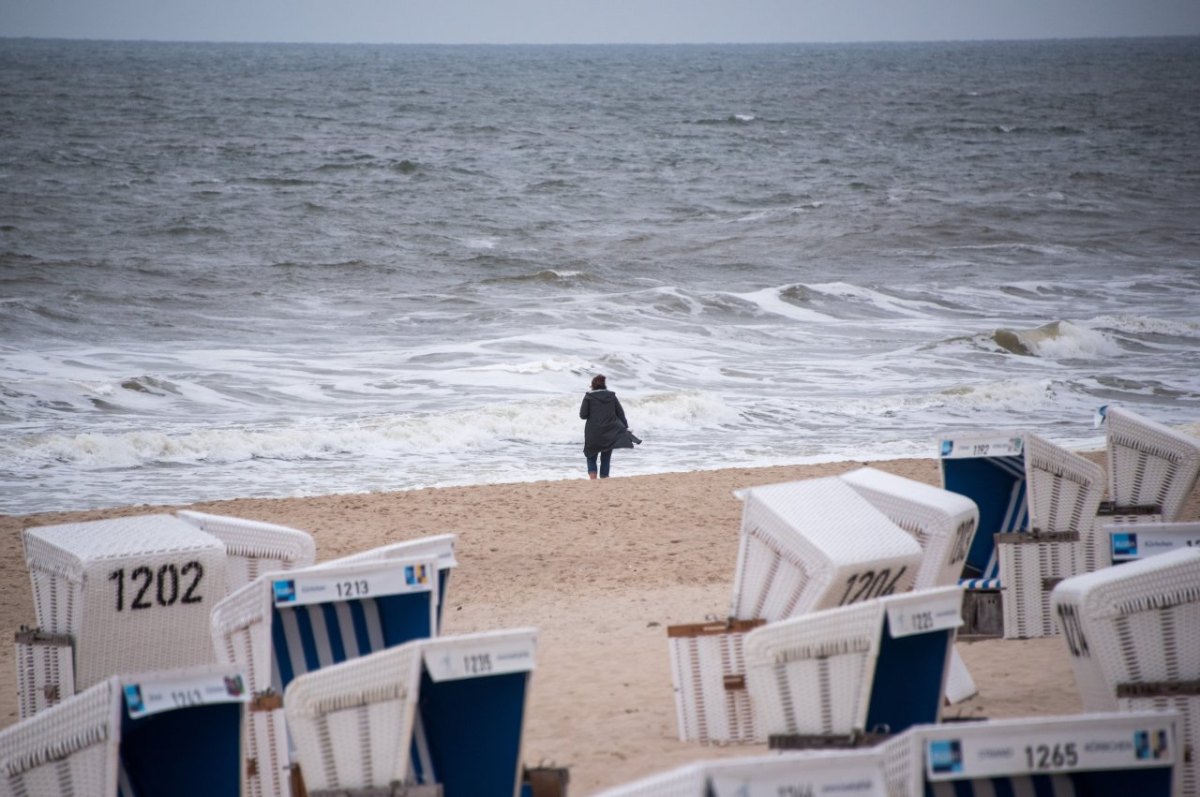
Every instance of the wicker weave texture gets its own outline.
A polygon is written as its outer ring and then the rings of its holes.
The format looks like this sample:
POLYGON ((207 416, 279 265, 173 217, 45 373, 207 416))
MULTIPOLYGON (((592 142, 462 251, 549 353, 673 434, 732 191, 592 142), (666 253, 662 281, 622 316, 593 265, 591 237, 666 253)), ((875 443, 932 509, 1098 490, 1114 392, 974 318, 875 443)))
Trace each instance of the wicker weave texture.
POLYGON ((822 611, 766 625, 748 634, 745 639, 746 681, 755 709, 760 734, 764 737, 775 734, 846 735, 864 728, 881 631, 883 612, 878 600, 846 607, 822 611))
POLYGON ((744 632, 730 631, 726 633, 691 636, 671 636, 668 640, 679 737, 681 741, 697 741, 703 743, 751 742, 759 740, 756 731, 750 695, 744 684, 745 668, 743 653, 744 632), (741 683, 727 681, 727 679, 742 679, 741 683))
POLYGON ((382 546, 320 563, 316 567, 328 567, 367 562, 374 562, 390 559, 436 559, 440 570, 458 566, 455 553, 456 534, 442 534, 429 536, 382 546))
POLYGON ((1003 611, 1003 633, 1005 639, 1022 639, 1052 636, 1059 632, 1050 605, 1051 590, 1059 582, 1076 574, 1078 566, 1078 542, 1035 541, 1034 535, 1005 535, 1010 541, 1001 540, 997 546, 1000 565, 1001 594, 1003 611))
POLYGON ((918 590, 957 583, 978 524, 978 509, 973 501, 961 495, 917 481, 865 466, 840 477, 897 525, 915 537, 923 551, 920 567, 915 577, 913 588, 918 590))
POLYGON ((1119 407, 1110 407, 1106 414, 1107 427, 1108 485, 1110 498, 1119 506, 1159 506, 1164 521, 1178 520, 1180 512, 1200 476, 1200 440, 1176 431, 1119 407))
POLYGON ((288 687, 284 698, 287 721, 306 786, 309 790, 382 786, 407 778, 422 659, 419 643, 409 643, 299 676, 288 687))
POLYGON ((779 620, 812 611, 910 590, 920 565, 921 549, 917 542, 841 479, 830 477, 752 488, 745 492, 741 537, 734 587, 732 616, 741 619, 779 620))
POLYGON ((103 797, 116 797, 119 732, 120 689, 116 678, 100 682, 84 692, 0 732, 0 795, 57 795, 65 792, 103 797))
POLYGON ((211 608, 225 594, 225 547, 215 538, 170 515, 149 515, 137 517, 30 528, 24 534, 27 564, 31 572, 38 623, 43 631, 71 635, 75 640, 75 689, 82 690, 118 672, 167 669, 214 662, 208 623, 211 608))
POLYGON ((1075 577, 1059 584, 1051 595, 1054 610, 1064 634, 1086 710, 1102 710, 1113 707, 1117 685, 1188 681, 1200 679, 1200 549, 1184 549, 1075 577))
POLYGON ((1025 461, 1031 529, 1042 532, 1068 532, 1080 535, 1074 551, 1079 567, 1070 573, 1092 570, 1102 566, 1103 544, 1097 537, 1095 520, 1104 492, 1104 468, 1087 459, 1032 434, 1026 436, 1025 461))
POLYGON ((289 743, 285 712, 282 708, 267 710, 253 710, 247 712, 243 730, 243 747, 248 762, 254 760, 253 768, 247 766, 244 771, 243 790, 244 797, 287 797, 292 794, 289 743))
POLYGON ((658 773, 639 780, 596 793, 593 797, 708 797, 708 776, 702 764, 695 763, 658 773))
POLYGON ((15 646, 15 655, 19 717, 25 719, 75 694, 74 658, 72 645, 39 641, 36 634, 19 634, 15 646))
POLYGON ((181 510, 176 513, 177 517, 217 538, 225 545, 227 556, 226 589, 232 591, 254 580, 263 573, 310 566, 315 562, 316 553, 313 538, 307 532, 280 525, 228 516, 181 510))

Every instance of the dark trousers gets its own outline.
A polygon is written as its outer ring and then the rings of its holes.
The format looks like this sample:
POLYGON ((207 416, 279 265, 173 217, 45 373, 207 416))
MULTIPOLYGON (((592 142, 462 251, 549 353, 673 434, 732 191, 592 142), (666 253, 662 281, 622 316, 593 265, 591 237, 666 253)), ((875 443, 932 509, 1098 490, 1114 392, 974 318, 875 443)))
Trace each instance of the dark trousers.
MULTIPOLYGON (((599 452, 599 478, 606 478, 609 476, 612 450, 610 449, 599 452)), ((597 472, 597 455, 596 454, 586 455, 588 472, 593 473, 597 472)))

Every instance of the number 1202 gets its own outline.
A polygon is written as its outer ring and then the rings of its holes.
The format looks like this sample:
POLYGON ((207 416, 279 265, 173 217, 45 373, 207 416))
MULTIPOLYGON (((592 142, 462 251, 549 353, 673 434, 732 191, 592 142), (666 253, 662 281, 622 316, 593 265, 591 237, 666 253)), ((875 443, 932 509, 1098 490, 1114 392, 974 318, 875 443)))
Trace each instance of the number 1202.
POLYGON ((190 561, 178 568, 174 563, 162 565, 156 571, 146 565, 133 568, 126 579, 126 570, 122 568, 111 572, 108 581, 116 581, 116 611, 120 612, 126 609, 126 581, 134 594, 128 608, 132 610, 148 609, 157 604, 164 607, 178 604, 202 603, 202 595, 196 593, 204 574, 203 566, 197 561, 190 561))

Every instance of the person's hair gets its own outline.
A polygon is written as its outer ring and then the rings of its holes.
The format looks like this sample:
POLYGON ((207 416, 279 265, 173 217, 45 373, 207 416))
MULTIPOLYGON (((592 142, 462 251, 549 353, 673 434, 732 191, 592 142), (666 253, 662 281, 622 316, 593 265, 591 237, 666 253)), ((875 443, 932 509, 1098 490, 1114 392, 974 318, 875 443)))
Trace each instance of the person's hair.
POLYGON ((597 375, 593 377, 591 384, 591 389, 595 390, 606 389, 606 377, 603 375, 597 375))

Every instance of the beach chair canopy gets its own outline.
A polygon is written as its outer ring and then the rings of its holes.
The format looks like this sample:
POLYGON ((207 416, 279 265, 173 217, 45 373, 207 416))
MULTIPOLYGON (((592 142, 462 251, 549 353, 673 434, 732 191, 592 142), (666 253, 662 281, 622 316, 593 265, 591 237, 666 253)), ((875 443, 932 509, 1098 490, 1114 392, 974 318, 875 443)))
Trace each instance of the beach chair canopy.
POLYGON ((241 728, 244 705, 249 693, 239 668, 211 664, 205 667, 180 669, 109 678, 17 724, 0 731, 0 795, 16 797, 71 794, 99 797, 204 797, 239 794, 241 778, 241 728))
POLYGON ((780 620, 820 608, 847 605, 876 597, 910 590, 921 562, 921 545, 842 479, 831 477, 756 487, 738 492, 744 504, 731 614, 738 619, 780 620))
POLYGON ((336 567, 341 565, 374 562, 391 559, 436 559, 438 572, 438 616, 439 627, 446 602, 451 570, 458 565, 455 554, 456 534, 441 534, 418 538, 377 547, 319 564, 318 567, 336 567))
POLYGON ((747 684, 761 732, 767 737, 846 737, 869 733, 895 734, 914 724, 935 722, 940 719, 948 665, 957 627, 961 624, 962 589, 952 586, 891 596, 771 623, 747 633, 744 645, 747 684))
POLYGON ((1139 511, 1146 511, 1166 521, 1178 520, 1184 505, 1200 477, 1200 440, 1143 417, 1129 410, 1118 407, 1107 407, 1102 411, 1107 425, 1106 444, 1108 460, 1108 490, 1112 505, 1108 514, 1137 516, 1139 511))
POLYGON ((993 720, 916 726, 882 744, 891 797, 992 797, 1000 794, 1105 797, 1124 797, 1175 794, 1177 767, 1181 757, 1178 714, 1171 712, 1081 714, 1068 716, 993 720))
POLYGON ((70 636, 74 649, 74 683, 70 691, 80 691, 118 673, 174 668, 215 662, 208 622, 211 610, 226 593, 226 557, 224 545, 216 538, 171 515, 148 515, 133 517, 27 528, 24 534, 25 557, 31 576, 37 625, 42 632, 70 636))
POLYGON ((306 532, 284 526, 234 517, 204 513, 190 510, 176 511, 177 517, 217 538, 225 545, 227 557, 226 587, 231 592, 253 581, 261 574, 309 566, 315 562, 315 544, 312 537, 306 532))
POLYGON ((536 629, 514 629, 416 641, 299 677, 288 688, 284 703, 302 771, 309 789, 385 787, 394 782, 440 786, 444 797, 512 797, 519 785, 521 743, 529 680, 535 661, 536 629))
POLYGON ((860 749, 856 750, 809 751, 703 760, 600 792, 596 797, 778 797, 782 795, 837 795, 846 794, 864 797, 887 797, 884 768, 885 758, 881 750, 860 749))
POLYGON ((960 494, 870 467, 863 467, 840 477, 897 525, 912 535, 923 550, 921 564, 914 581, 914 590, 957 584, 975 535, 979 513, 974 501, 960 494))

